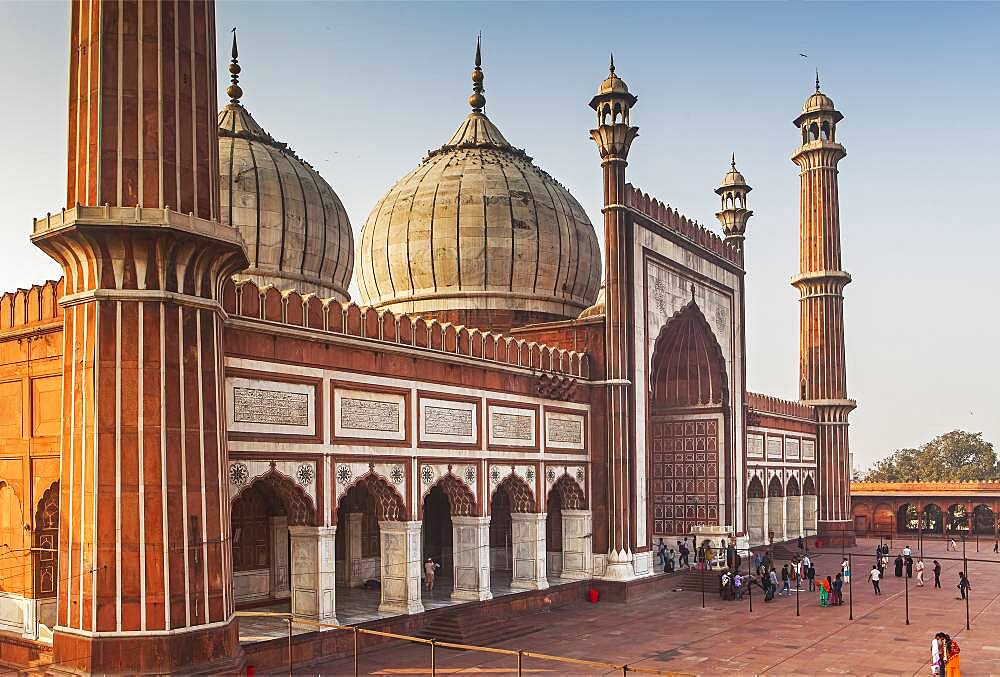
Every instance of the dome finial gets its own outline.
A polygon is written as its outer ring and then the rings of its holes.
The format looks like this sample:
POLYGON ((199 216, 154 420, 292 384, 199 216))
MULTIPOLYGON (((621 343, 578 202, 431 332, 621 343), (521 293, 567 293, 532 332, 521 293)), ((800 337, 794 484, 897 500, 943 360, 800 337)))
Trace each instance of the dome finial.
POLYGON ((609 71, 610 75, 615 73, 615 68, 613 56, 613 52, 611 52, 610 55, 610 60, 609 71))
POLYGON ((816 68, 816 75, 815 84, 816 92, 820 92, 820 80, 818 70, 818 68, 816 68))
POLYGON ((474 113, 482 113, 485 107, 486 99, 483 93, 485 91, 483 86, 484 74, 481 66, 482 62, 481 55, 481 31, 477 37, 477 43, 475 59, 475 67, 472 74, 473 88, 473 94, 468 98, 469 103, 472 108, 474 113))
POLYGON ((231 62, 229 66, 229 71, 231 75, 231 83, 226 92, 230 99, 230 104, 239 105, 243 92, 238 83, 241 70, 238 61, 238 52, 236 30, 234 26, 232 30, 233 36, 231 57, 231 62))
POLYGON ((732 169, 734 170, 736 169, 735 160, 735 154, 733 151, 732 155, 731 164, 732 169))

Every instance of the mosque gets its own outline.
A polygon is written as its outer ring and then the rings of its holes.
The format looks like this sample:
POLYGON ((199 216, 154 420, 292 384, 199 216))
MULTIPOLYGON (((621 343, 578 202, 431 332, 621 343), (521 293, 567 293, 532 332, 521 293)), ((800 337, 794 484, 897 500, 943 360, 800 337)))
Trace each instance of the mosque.
POLYGON ((103 672, 220 669, 240 663, 238 609, 268 604, 320 622, 354 623, 359 603, 378 618, 421 614, 430 603, 420 580, 427 558, 440 565, 435 602, 480 603, 519 590, 550 590, 580 579, 628 583, 656 575, 653 550, 658 541, 722 534, 751 545, 799 538, 852 541, 846 381, 841 256, 837 165, 847 153, 836 137, 841 115, 816 81, 788 136, 800 177, 800 266, 791 284, 800 292, 800 391, 792 401, 746 391, 745 254, 751 188, 733 161, 715 190, 721 236, 626 181, 638 99, 612 65, 592 97, 595 185, 603 197, 600 234, 574 195, 512 142, 486 113, 485 74, 477 47, 468 110, 455 103, 457 129, 376 202, 357 235, 336 192, 310 164, 261 125, 244 104, 234 36, 227 105, 218 111, 214 4, 86 0, 72 3, 66 202, 33 221, 30 241, 61 264, 63 278, 5 293, 0 301, 0 558, 0 659, 21 664, 48 652, 65 670, 103 672))

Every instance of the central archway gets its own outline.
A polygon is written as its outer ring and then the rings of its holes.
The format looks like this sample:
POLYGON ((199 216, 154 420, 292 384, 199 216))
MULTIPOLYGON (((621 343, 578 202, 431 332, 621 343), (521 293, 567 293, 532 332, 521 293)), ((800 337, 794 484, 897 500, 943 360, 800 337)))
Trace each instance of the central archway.
POLYGON ((730 518, 729 489, 722 480, 726 476, 727 412, 729 397, 725 361, 720 345, 696 302, 692 299, 664 325, 655 343, 651 366, 649 402, 651 420, 649 427, 649 493, 652 506, 650 524, 651 537, 672 539, 689 535, 695 525, 717 525, 730 518))

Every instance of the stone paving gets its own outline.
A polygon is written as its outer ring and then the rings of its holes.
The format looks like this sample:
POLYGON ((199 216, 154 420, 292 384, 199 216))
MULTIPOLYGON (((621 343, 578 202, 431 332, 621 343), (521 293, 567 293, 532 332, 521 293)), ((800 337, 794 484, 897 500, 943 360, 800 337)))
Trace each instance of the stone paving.
MULTIPOLYGON (((632 605, 576 603, 522 619, 543 629, 505 644, 500 636, 494 646, 694 674, 748 674, 797 675, 834 674, 863 675, 929 675, 930 640, 937 630, 948 632, 961 643, 964 675, 1000 674, 1000 586, 1000 558, 985 543, 979 553, 970 550, 969 575, 973 588, 969 608, 972 630, 965 630, 965 603, 958 598, 957 573, 961 568, 961 552, 946 552, 944 542, 924 542, 927 587, 919 589, 911 578, 909 590, 910 625, 906 625, 904 579, 895 578, 890 565, 882 582, 883 595, 877 599, 865 578, 873 558, 874 542, 862 541, 854 549, 853 621, 849 621, 848 586, 843 607, 819 608, 817 593, 799 592, 799 617, 794 594, 766 603, 755 587, 751 614, 748 599, 730 603, 708 594, 703 610, 701 593, 664 591, 632 605), (932 558, 942 561, 942 589, 933 589, 932 558)), ((367 675, 430 675, 429 647, 402 643, 361 654, 360 673, 367 675)), ((436 674, 516 674, 516 657, 437 649, 436 674)), ((619 673, 526 658, 523 665, 524 674, 594 675, 619 673)), ((309 668, 307 674, 353 675, 353 660, 347 659, 309 668)), ((840 552, 816 553, 817 575, 835 574, 840 564, 840 552)), ((897 540, 891 558, 906 544, 897 540)))

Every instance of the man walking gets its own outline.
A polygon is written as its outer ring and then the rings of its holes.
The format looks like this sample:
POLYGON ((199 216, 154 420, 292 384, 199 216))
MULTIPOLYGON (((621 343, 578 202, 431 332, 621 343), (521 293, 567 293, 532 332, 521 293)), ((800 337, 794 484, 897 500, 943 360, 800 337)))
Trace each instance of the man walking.
POLYGON ((924 585, 923 575, 924 569, 924 564, 921 559, 918 559, 916 565, 916 582, 918 587, 923 587, 924 585))
POLYGON ((935 580, 934 587, 937 588, 941 588, 940 577, 941 571, 942 569, 940 564, 937 560, 933 560, 933 571, 935 580))
POLYGON ((996 539, 994 545, 993 552, 996 553, 1000 552, 1000 539, 996 539))
POLYGON ((881 573, 878 567, 874 566, 873 567, 868 576, 868 580, 870 580, 873 586, 875 596, 881 595, 879 584, 881 573))
POLYGON ((959 582, 958 586, 961 595, 960 599, 964 599, 968 596, 968 591, 971 590, 971 585, 968 578, 963 571, 959 571, 959 582))

